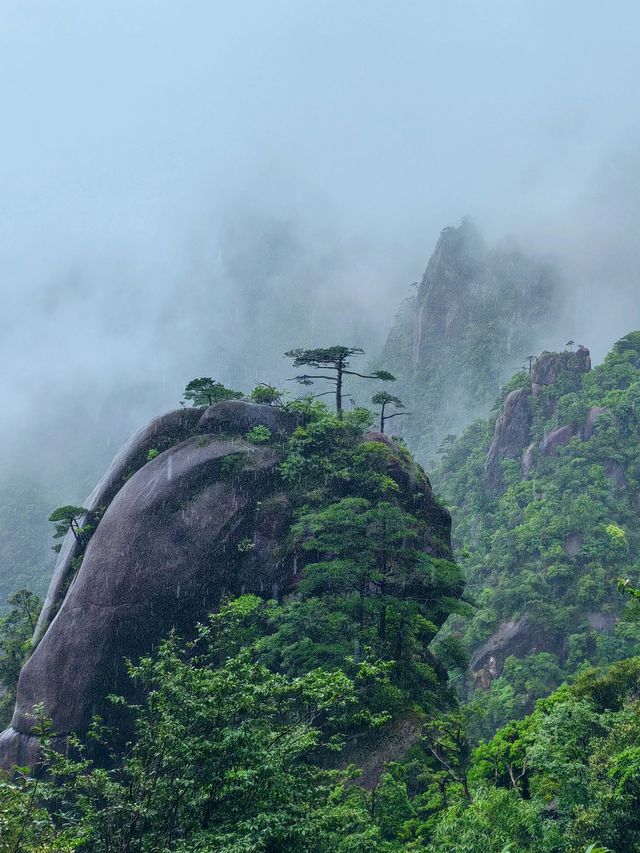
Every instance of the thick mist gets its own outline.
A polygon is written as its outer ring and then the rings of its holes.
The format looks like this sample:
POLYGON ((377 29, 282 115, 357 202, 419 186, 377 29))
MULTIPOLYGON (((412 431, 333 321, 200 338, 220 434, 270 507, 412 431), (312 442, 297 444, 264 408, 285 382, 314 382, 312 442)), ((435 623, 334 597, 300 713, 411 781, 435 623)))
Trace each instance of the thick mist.
POLYGON ((1 2, 0 91, 3 108, 0 215, 0 359, 0 488, 28 481, 46 506, 82 500, 126 436, 151 416, 176 406, 188 379, 207 374, 247 391, 258 381, 284 381, 290 374, 281 353, 292 346, 344 342, 377 353, 410 283, 420 278, 441 229, 470 213, 493 242, 508 234, 529 250, 556 258, 567 286, 567 316, 558 318, 558 347, 571 337, 591 347, 597 360, 621 334, 640 324, 638 236, 640 110, 632 90, 638 71, 636 38, 640 12, 632 1, 604 8, 592 3, 458 2, 446 4, 355 2, 123 3, 35 2, 1 2))

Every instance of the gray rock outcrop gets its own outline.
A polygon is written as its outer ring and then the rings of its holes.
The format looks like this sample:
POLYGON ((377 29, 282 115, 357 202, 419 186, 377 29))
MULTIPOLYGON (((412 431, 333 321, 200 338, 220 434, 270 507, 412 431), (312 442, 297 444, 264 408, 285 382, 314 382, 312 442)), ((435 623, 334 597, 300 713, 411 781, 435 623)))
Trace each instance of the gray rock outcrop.
POLYGON ((282 436, 290 434, 295 428, 298 422, 296 416, 279 407, 253 404, 242 400, 231 400, 215 404, 206 409, 199 420, 198 427, 199 431, 207 433, 223 433, 228 432, 244 434, 256 426, 266 426, 273 435, 282 436))
POLYGON ((476 418, 487 415, 505 380, 526 354, 537 351, 557 318, 564 291, 559 274, 547 260, 523 253, 512 240, 504 240, 494 247, 489 247, 472 221, 466 219, 458 226, 443 229, 421 280, 415 283, 416 290, 401 305, 379 363, 398 377, 398 393, 407 405, 407 418, 398 419, 397 428, 422 459, 430 461, 437 454, 440 441, 448 434, 457 434, 476 418))
POLYGON ((590 409, 585 420, 583 431, 583 436, 584 440, 588 440, 593 437, 596 429, 596 423, 601 416, 609 411, 606 407, 594 406, 590 408, 590 409))
MULTIPOLYGON (((44 620, 42 637, 21 672, 11 727, 0 735, 0 767, 38 764, 39 746, 32 733, 34 706, 41 704, 58 737, 56 744, 63 749, 68 733, 84 734, 96 713, 117 727, 119 713, 106 702, 107 694, 132 694, 123 662, 147 653, 174 628, 185 636, 216 607, 222 598, 250 592, 276 599, 294 586, 299 567, 286 543, 293 511, 279 474, 283 442, 276 438, 294 430, 298 420, 275 408, 235 401, 214 405, 205 411, 193 409, 171 413, 153 422, 127 443, 95 490, 88 508, 103 507, 81 562, 68 560, 52 580, 50 621, 44 620), (249 428, 265 424, 277 440, 256 445, 245 439, 249 428), (162 451, 149 461, 151 447, 162 451)), ((398 485, 398 502, 426 521, 423 548, 429 554, 451 559, 450 515, 434 498, 426 474, 386 436, 371 432, 361 440, 383 443, 388 474, 398 485)))
MULTIPOLYGON (((33 706, 41 703, 59 735, 85 730, 93 714, 105 711, 105 694, 118 691, 124 678, 123 657, 138 657, 174 628, 183 632, 209 613, 224 595, 253 591, 270 596, 288 584, 293 567, 279 562, 277 545, 289 523, 289 504, 277 487, 277 467, 281 457, 273 447, 248 443, 242 436, 193 435, 182 441, 184 435, 194 431, 204 412, 194 408, 165 415, 135 435, 123 449, 93 494, 91 508, 109 502, 88 545, 77 576, 73 579, 55 615, 20 675, 16 707, 10 729, 0 737, 0 766, 36 763, 38 742, 31 735, 33 706), (146 461, 149 448, 175 443, 150 461, 146 461)), ((48 599, 55 602, 60 589, 62 571, 56 572, 48 599)), ((271 416, 270 407, 253 406, 254 423, 271 416)))
POLYGON ((583 346, 579 346, 576 352, 565 351, 561 352, 543 352, 533 365, 531 377, 533 393, 536 397, 543 387, 555 384, 561 374, 565 377, 570 374, 574 375, 579 382, 581 375, 591 370, 591 359, 589 349, 583 346))
POLYGON ((546 433, 540 442, 539 449, 542 455, 547 457, 556 455, 559 448, 568 444, 574 434, 574 428, 570 425, 564 425, 546 433))
POLYGON ((498 489, 502 482, 502 468, 501 464, 504 459, 519 459, 531 440, 531 414, 529 402, 530 394, 529 388, 520 388, 509 393, 504 402, 503 409, 496 422, 493 440, 488 452, 486 460, 487 486, 493 490, 498 489))
MULTIPOLYGON (((149 451, 153 449, 162 451, 193 434, 202 415, 202 409, 186 408, 173 411, 158 417, 132 435, 115 457, 108 469, 84 503, 84 507, 90 511, 89 516, 82 519, 79 523, 95 522, 99 513, 106 508, 127 479, 146 462, 149 451)), ((64 539, 54 569, 52 578, 34 634, 34 644, 39 641, 63 600, 73 569, 72 563, 79 553, 79 544, 70 531, 64 539)))

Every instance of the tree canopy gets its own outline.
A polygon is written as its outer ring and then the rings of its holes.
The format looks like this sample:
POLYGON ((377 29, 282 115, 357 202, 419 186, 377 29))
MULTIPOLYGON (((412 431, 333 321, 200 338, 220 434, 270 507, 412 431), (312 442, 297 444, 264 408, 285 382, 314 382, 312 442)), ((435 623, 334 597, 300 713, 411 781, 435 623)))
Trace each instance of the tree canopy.
POLYGON ((53 523, 55 528, 54 539, 63 538, 70 529, 77 542, 81 542, 84 534, 93 528, 89 525, 80 527, 79 520, 88 514, 88 510, 80 506, 70 505, 64 505, 54 510, 50 515, 48 520, 53 523))
POLYGON ((404 404, 399 397, 393 395, 385 391, 380 391, 372 396, 371 400, 372 404, 381 407, 380 414, 380 432, 384 433, 386 421, 397 416, 410 414, 406 412, 396 411, 390 414, 386 414, 386 408, 391 405, 396 409, 405 409, 404 404))
POLYGON ((357 347, 333 346, 326 348, 304 349, 294 349, 286 352, 284 356, 293 359, 293 367, 309 367, 317 371, 332 371, 332 373, 303 373, 296 375, 294 379, 304 385, 311 385, 318 380, 324 380, 335 384, 335 403, 337 416, 342 417, 343 405, 343 380, 345 376, 354 376, 365 379, 377 379, 383 381, 395 381, 395 377, 386 370, 378 370, 370 374, 361 373, 350 369, 351 359, 364 354, 364 350, 357 347))
POLYGON ((227 388, 222 383, 215 381, 209 377, 201 377, 190 381, 186 387, 183 396, 184 400, 191 401, 195 407, 209 406, 215 403, 235 399, 240 399, 244 396, 242 392, 227 388))

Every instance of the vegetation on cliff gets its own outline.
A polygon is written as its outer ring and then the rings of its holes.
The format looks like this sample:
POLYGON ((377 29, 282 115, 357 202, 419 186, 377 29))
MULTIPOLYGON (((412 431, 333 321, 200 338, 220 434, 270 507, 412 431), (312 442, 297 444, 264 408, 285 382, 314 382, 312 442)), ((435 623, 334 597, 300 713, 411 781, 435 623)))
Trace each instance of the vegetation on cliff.
POLYGON ((191 641, 173 637, 128 670, 144 701, 114 700, 119 716, 130 717, 132 735, 126 744, 98 723, 73 760, 57 757, 44 719, 41 731, 51 782, 38 782, 24 773, 14 785, 7 778, 0 814, 11 849, 149 850, 390 850, 397 849, 388 802, 395 794, 395 780, 381 781, 382 764, 420 742, 427 719, 435 712, 446 713, 453 701, 444 670, 427 648, 439 627, 456 608, 464 585, 449 549, 449 516, 433 498, 427 477, 402 447, 367 430, 373 416, 359 409, 335 415, 316 400, 302 400, 287 407, 301 422, 288 439, 266 437, 280 453, 279 482, 293 508, 291 527, 280 543, 281 557, 299 565, 292 586, 280 602, 246 596, 228 601, 191 641), (23 843, 26 822, 31 827, 30 847, 23 843), (408 733, 396 746, 397 732, 404 727, 408 733))
MULTIPOLYGON (((300 420, 288 438, 266 429, 258 439, 279 451, 278 485, 291 507, 291 522, 279 545, 282 559, 294 561, 294 579, 279 602, 250 595, 229 599, 187 640, 174 635, 127 669, 140 699, 111 698, 132 732, 126 743, 98 720, 70 757, 61 756, 45 719, 38 722, 49 778, 37 780, 26 772, 3 780, 0 795, 1 850, 168 851, 402 853, 417 852, 573 853, 640 850, 640 661, 638 504, 640 485, 640 332, 619 340, 603 364, 590 371, 587 350, 545 354, 503 388, 491 418, 474 422, 459 439, 447 441, 437 486, 452 508, 468 590, 448 548, 448 514, 433 496, 427 477, 403 446, 369 430, 373 415, 362 408, 334 414, 313 398, 287 404, 288 413, 300 420)), ((238 546, 250 553, 255 543, 245 539, 238 546)))
MULTIPOLYGON (((640 491, 640 333, 634 332, 619 341, 602 364, 591 371, 575 370, 579 353, 548 354, 540 358, 541 368, 552 372, 545 384, 535 384, 530 399, 529 439, 519 450, 497 461, 502 473, 500 487, 493 489, 486 464, 498 410, 490 420, 474 422, 447 452, 437 478, 438 487, 453 511, 456 544, 463 554, 469 594, 477 603, 473 616, 452 622, 450 638, 461 637, 474 665, 476 681, 483 686, 476 693, 477 711, 485 716, 476 726, 484 734, 531 709, 536 698, 552 691, 587 664, 602 665, 640 653, 640 626, 623 618, 624 598, 615 585, 620 576, 637 583, 640 572, 639 510, 637 496, 640 491)), ((498 400, 499 409, 508 393, 519 387, 531 391, 531 377, 525 372, 516 375, 498 400)))

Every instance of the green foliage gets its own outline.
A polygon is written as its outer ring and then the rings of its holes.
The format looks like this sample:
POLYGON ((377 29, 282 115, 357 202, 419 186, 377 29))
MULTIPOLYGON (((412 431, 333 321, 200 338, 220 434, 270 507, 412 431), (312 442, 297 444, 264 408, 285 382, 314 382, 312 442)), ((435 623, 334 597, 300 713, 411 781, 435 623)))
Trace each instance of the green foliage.
POLYGON ((317 371, 322 369, 323 373, 299 374, 294 378, 302 385, 309 386, 318 380, 333 383, 335 388, 336 413, 340 419, 342 415, 343 389, 344 376, 353 376, 365 379, 377 379, 381 381, 395 381, 395 377, 386 370, 377 370, 369 374, 365 374, 349 369, 352 358, 364 354, 364 350, 357 347, 334 346, 327 348, 303 349, 299 348, 286 352, 284 356, 293 359, 293 367, 309 367, 317 371))
POLYGON ((245 437, 250 442, 254 444, 262 444, 267 443, 271 440, 272 436, 271 430, 267 427, 263 425, 256 425, 247 432, 245 437))
MULTIPOLYGON (((11 849, 134 853, 268 850, 295 853, 409 853, 416 850, 574 853, 605 848, 617 853, 640 849, 640 657, 586 669, 585 658, 599 663, 609 652, 589 651, 577 630, 570 635, 575 681, 533 706, 536 696, 551 692, 567 670, 559 656, 545 651, 507 659, 501 676, 464 706, 455 710, 429 646, 443 620, 456 611, 463 578, 453 562, 424 553, 424 542, 437 536, 420 511, 426 480, 403 449, 361 440, 370 414, 356 410, 339 419, 314 402, 306 408, 306 422, 290 438, 280 470, 295 516, 286 546, 301 568, 296 586, 281 604, 248 595, 228 602, 187 643, 172 635, 155 653, 128 667, 141 700, 134 705, 113 697, 116 708, 129 719, 130 742, 121 747, 115 735, 96 723, 91 734, 104 761, 94 765, 78 741, 72 758, 55 754, 44 720, 41 724, 49 779, 37 781, 26 774, 0 780, 0 823, 11 849), (412 720, 416 730, 401 760, 390 763, 371 792, 359 787, 351 743, 383 744, 398 720, 412 720), (416 493, 397 487, 409 477, 416 493)), ((635 574, 629 569, 635 541, 632 525, 605 507, 581 544, 585 557, 567 580, 562 572, 566 555, 557 546, 563 520, 547 510, 532 483, 511 484, 490 506, 513 516, 488 539, 501 568, 508 547, 526 563, 516 586, 493 579, 477 593, 477 614, 467 623, 481 636, 526 593, 528 617, 561 633, 573 619, 540 593, 540 581, 526 555, 533 549, 558 590, 590 607, 596 588, 585 583, 597 563, 612 577, 629 577, 609 593, 636 601, 635 574)), ((482 456, 474 444, 489 433, 478 423, 447 453, 446 467, 457 454, 469 465, 457 481, 471 483, 482 456)), ((461 634, 448 630, 434 645, 449 667, 461 673, 469 657, 461 634)), ((466 561, 474 567, 480 540, 468 539, 466 561)), ((594 511, 579 494, 570 498, 589 519, 594 511)), ((232 476, 246 463, 246 454, 231 454, 232 476)), ((239 540, 239 553, 250 553, 252 540, 239 540)))
POLYGON ((240 553, 248 553, 255 549, 256 545, 252 539, 247 538, 243 538, 237 546, 237 551, 240 553))
POLYGON ((250 461, 250 452, 238 451, 225 455, 221 462, 221 478, 231 481, 235 479, 250 461))
POLYGON ((86 516, 89 511, 84 508, 79 506, 69 505, 65 505, 58 508, 51 513, 48 520, 54 524, 55 531, 53 538, 57 539, 65 537, 68 532, 71 531, 76 540, 81 546, 85 545, 94 529, 92 525, 88 524, 80 526, 79 520, 86 516))
POLYGON ((188 401, 192 401, 193 405, 198 407, 209 406, 215 403, 227 400, 240 399, 244 396, 242 392, 227 388, 222 383, 215 381, 209 377, 203 377, 189 381, 186 387, 183 396, 184 400, 188 401))
POLYGON ((396 713, 416 702, 424 707, 446 703, 439 670, 427 647, 441 624, 455 607, 464 582, 454 563, 425 554, 423 542, 439 533, 431 528, 432 520, 424 517, 422 499, 428 482, 405 450, 377 442, 362 441, 362 432, 371 423, 367 410, 352 410, 339 419, 316 402, 306 411, 306 422, 292 434, 280 472, 295 509, 289 544, 294 561, 304 568, 293 596, 272 614, 272 634, 263 640, 263 654, 272 667, 295 675, 316 667, 338 667, 349 673, 361 663, 385 662, 386 679, 372 686, 372 700, 396 713), (398 476, 414 481, 414 492, 401 491, 397 481, 398 476))
MULTIPOLYGON (((499 662, 498 678, 488 693, 476 691, 473 700, 484 717, 476 723, 476 734, 490 736, 494 726, 532 710, 534 702, 574 676, 585 663, 606 664, 640 652, 640 628, 623 619, 624 599, 615 582, 622 577, 634 586, 640 578, 639 511, 636 496, 640 490, 640 365, 635 348, 639 335, 634 332, 616 344, 604 363, 585 375, 576 371, 577 355, 569 352, 557 354, 558 377, 532 400, 532 432, 535 439, 566 423, 573 425, 577 437, 551 457, 534 452, 533 469, 528 479, 523 479, 519 459, 505 463, 505 486, 497 495, 487 491, 484 463, 493 434, 492 419, 473 423, 456 442, 449 442, 433 480, 453 512, 455 539, 466 552, 467 590, 478 606, 471 618, 451 620, 446 629, 473 653, 503 625, 526 617, 525 638, 517 644, 518 659, 506 655, 499 662), (587 414, 593 406, 599 413, 590 432, 584 433, 587 414), (500 696, 505 710, 500 712, 500 696)), ((466 697, 475 687, 457 682, 466 697)), ((522 382, 518 373, 509 387, 522 382)))
POLYGON ((253 389, 250 396, 252 401, 259 404, 274 405, 280 405, 284 394, 284 392, 274 386, 265 383, 261 383, 253 389))
MULTIPOLYGON (((195 640, 185 644, 173 636, 163 643, 156 654, 128 667, 131 677, 147 697, 140 707, 113 699, 135 719, 135 737, 120 755, 116 769, 102 770, 83 757, 84 748, 76 742, 77 759, 55 754, 47 730, 42 740, 51 782, 41 782, 37 797, 55 817, 60 837, 70 845, 43 849, 75 849, 100 853, 113 850, 174 853, 209 850, 231 853, 254 850, 303 851, 391 851, 370 819, 364 794, 350 786, 352 772, 324 769, 321 757, 339 750, 354 716, 362 726, 362 684, 339 671, 310 671, 294 679, 271 671, 256 661, 252 643, 258 631, 264 605, 255 596, 248 596, 226 605, 205 625, 200 626, 195 640)), ((36 781, 22 778, 16 782, 4 781, 8 796, 0 807, 0 813, 15 836, 18 821, 26 816, 36 781)), ((30 812, 40 820, 39 840, 51 835, 51 822, 41 808, 30 812)), ((97 724, 92 735, 101 743, 109 733, 97 724)), ((376 725, 376 717, 368 714, 369 724, 376 725)))
POLYGON ((157 457, 160 453, 157 449, 153 448, 148 451, 147 456, 147 461, 151 461, 157 457))
MULTIPOLYGON (((430 837, 436 816, 464 785, 457 771, 468 766, 471 746, 462 717, 451 710, 453 698, 445 683, 445 673, 428 647, 443 621, 455 610, 464 585, 460 569, 446 557, 446 526, 426 510, 433 500, 426 477, 405 448, 363 438, 373 416, 364 409, 353 409, 340 418, 315 401, 302 399, 286 407, 304 415, 284 448, 278 478, 294 520, 275 557, 297 567, 296 582, 281 602, 266 602, 252 594, 227 602, 185 642, 172 635, 150 655, 128 666, 137 703, 111 696, 119 733, 97 720, 84 744, 72 737, 69 755, 57 755, 48 721, 39 719, 48 778, 37 781, 26 775, 1 780, 7 795, 0 802, 0 819, 15 850, 21 837, 35 850, 149 853, 281 851, 295 853, 399 853, 430 837), (389 751, 412 749, 407 761, 381 767, 389 751), (361 767, 369 777, 383 776, 373 793, 358 785, 361 767), (438 714, 436 725, 427 725, 431 713, 438 714), (18 825, 29 819, 29 836, 18 825), (441 760, 456 768, 450 776, 441 760)), ((246 450, 224 456, 220 476, 232 479, 245 470, 252 454, 246 450)), ((255 541, 239 531, 236 547, 239 558, 252 562, 255 541)), ((451 660, 464 661, 464 648, 453 640, 444 643, 451 660)), ((270 438, 269 430, 255 428, 254 436, 270 438)))
POLYGON ((271 648, 282 643, 288 660, 300 660, 303 667, 327 665, 346 666, 349 660, 392 660, 391 678, 394 684, 400 687, 407 700, 416 700, 425 706, 433 699, 438 679, 427 646, 450 611, 462 584, 456 568, 452 563, 427 556, 420 547, 420 536, 423 527, 415 517, 388 501, 371 502, 364 498, 350 497, 333 502, 319 510, 302 514, 292 531, 295 545, 308 557, 298 588, 298 598, 332 614, 332 624, 324 624, 321 638, 315 643, 303 626, 284 617, 270 643, 271 648))
POLYGON ((0 690, 0 727, 4 728, 8 723, 12 715, 16 689, 20 670, 30 650, 30 645, 42 603, 39 597, 27 590, 20 590, 9 597, 8 604, 11 609, 4 617, 0 617, 0 686, 4 691, 0 690))
POLYGON ((30 776, 24 771, 16 773, 12 779, 0 771, 0 853, 68 853, 79 848, 71 833, 60 830, 54 817, 43 804, 42 799, 43 786, 40 781, 30 776))

